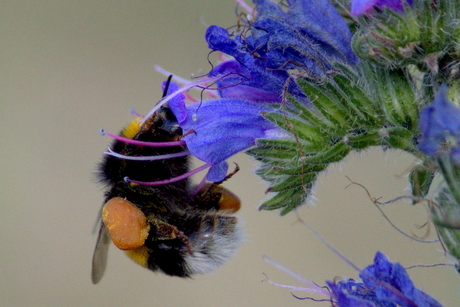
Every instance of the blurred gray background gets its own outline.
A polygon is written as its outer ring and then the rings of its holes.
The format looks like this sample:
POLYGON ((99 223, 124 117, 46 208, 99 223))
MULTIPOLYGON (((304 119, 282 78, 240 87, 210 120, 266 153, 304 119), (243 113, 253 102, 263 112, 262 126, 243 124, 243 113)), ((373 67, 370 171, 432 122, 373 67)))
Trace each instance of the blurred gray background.
MULTIPOLYGON (((1 204, 0 227, 0 306, 325 306, 329 304, 295 300, 287 289, 277 287, 265 281, 264 272, 274 282, 303 286, 298 282, 263 261, 262 256, 267 255, 321 285, 337 276, 357 278, 357 273, 329 250, 302 223, 297 223, 294 212, 282 218, 275 212, 258 212, 257 208, 264 199, 266 186, 253 173, 256 164, 244 155, 231 158, 229 162, 238 162, 243 170, 225 185, 242 198, 243 206, 240 215, 244 221, 247 238, 236 257, 216 272, 189 280, 167 277, 141 268, 112 246, 106 273, 99 285, 93 285, 90 280, 91 259, 96 237, 91 231, 103 199, 101 186, 95 183, 93 172, 110 139, 99 135, 100 127, 115 133, 133 118, 128 112, 131 106, 144 115, 161 97, 160 82, 165 78, 153 69, 154 62, 183 77, 208 71, 210 67, 206 60, 207 48, 202 36, 208 24, 228 26, 236 23, 235 2, 230 0, 173 1, 161 0, 139 1, 0 1, 0 134, 1 204)), ((297 213, 361 269, 371 263, 377 249, 405 266, 448 262, 439 244, 421 244, 410 240, 397 233, 383 218, 362 189, 356 186, 346 187, 349 183, 345 175, 365 185, 373 196, 387 200, 406 194, 407 170, 415 159, 401 152, 383 152, 379 149, 350 155, 345 163, 331 167, 318 181, 315 205, 303 206, 297 213)), ((458 276, 451 267, 414 268, 409 271, 417 286, 425 290, 447 306, 457 306, 460 299, 458 276)), ((427 211, 422 205, 412 206, 407 202, 397 202, 384 208, 394 223, 407 232, 422 236, 425 232, 416 228, 427 220, 427 211)), ((432 228, 430 238, 437 238, 432 228)), ((310 294, 296 292, 300 297, 310 294)))

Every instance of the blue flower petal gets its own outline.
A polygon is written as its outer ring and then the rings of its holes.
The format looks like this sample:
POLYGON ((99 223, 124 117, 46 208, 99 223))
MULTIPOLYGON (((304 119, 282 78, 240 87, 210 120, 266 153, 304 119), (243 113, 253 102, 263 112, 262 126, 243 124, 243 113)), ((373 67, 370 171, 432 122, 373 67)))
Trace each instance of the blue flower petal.
MULTIPOLYGON (((288 77, 286 72, 277 71, 261 70, 256 67, 250 70, 243 67, 236 61, 232 60, 221 63, 215 67, 209 75, 210 77, 220 75, 225 76, 217 82, 219 90, 220 97, 225 98, 235 98, 260 103, 277 103, 281 102, 284 82, 288 77)), ((299 96, 303 95, 299 88, 291 90, 299 96)), ((298 86, 291 80, 291 87, 293 88, 298 86)))
POLYGON ((225 161, 222 162, 216 165, 211 166, 206 176, 206 180, 213 182, 218 182, 222 181, 226 177, 228 169, 228 163, 225 161))
MULTIPOLYGON (((171 100, 169 100, 168 104, 170 108, 175 110, 175 114, 174 112, 176 118, 179 123, 186 119, 187 113, 187 111, 184 103, 185 97, 182 93, 175 95, 171 100)), ((167 93, 167 95, 171 94, 176 91, 179 90, 179 86, 174 82, 170 82, 169 85, 166 95, 167 93)), ((165 80, 162 84, 162 85, 163 92, 167 83, 165 80)))
POLYGON ((420 129, 422 133, 422 138, 420 141, 419 148, 429 156, 434 156, 439 148, 441 143, 444 142, 447 136, 452 136, 459 140, 460 140, 460 108, 449 101, 446 96, 447 92, 447 86, 443 85, 436 96, 434 102, 422 109, 420 116, 420 129))
POLYGON ((352 307, 356 306, 375 307, 395 307, 399 306, 404 307, 443 307, 440 303, 427 294, 416 288, 403 267, 398 263, 391 263, 383 253, 377 252, 374 259, 374 263, 361 271, 359 275, 363 282, 358 282, 352 279, 341 281, 337 283, 329 281, 327 283, 332 292, 334 298, 340 307, 352 307))
POLYGON ((351 3, 351 14, 357 16, 367 12, 374 7, 378 0, 353 0, 351 3))
POLYGON ((377 252, 374 260, 374 264, 367 267, 359 274, 367 288, 373 290, 379 300, 396 304, 399 306, 406 307, 416 306, 421 307, 442 307, 442 305, 430 296, 415 287, 409 276, 403 267, 398 263, 391 263, 383 253, 377 252))
MULTIPOLYGON (((188 106, 186 119, 178 122, 187 135, 183 139, 187 145, 188 150, 197 158, 213 165, 210 176, 217 181, 223 180, 222 171, 223 165, 217 166, 228 158, 237 153, 255 145, 255 140, 259 138, 263 138, 267 137, 266 131, 272 135, 273 130, 280 129, 261 116, 260 112, 270 110, 259 105, 244 100, 228 99, 218 99, 214 100, 210 100, 188 106)), ((169 105, 174 114, 183 110, 183 106, 173 105, 169 105)))
POLYGON ((338 306, 343 307, 356 307, 354 306, 371 307, 381 306, 388 307, 396 307, 396 305, 391 303, 387 303, 379 301, 375 294, 366 287, 361 282, 357 282, 352 279, 341 281, 336 284, 330 281, 326 281, 333 294, 333 297, 336 299, 338 306))
POLYGON ((349 28, 335 8, 328 0, 312 0, 308 1, 294 1, 288 12, 287 18, 300 30, 304 37, 310 37, 328 57, 335 57, 345 63, 352 64, 356 64, 358 60, 350 45, 352 35, 349 28))
POLYGON ((268 0, 254 0, 257 6, 256 21, 251 23, 250 34, 246 33, 244 37, 236 35, 232 39, 227 30, 217 26, 210 26, 207 30, 205 37, 209 47, 214 50, 218 50, 232 56, 236 60, 223 63, 214 69, 209 76, 223 75, 223 79, 218 82, 221 97, 241 98, 244 92, 248 90, 248 96, 243 99, 257 102, 281 102, 282 95, 285 90, 298 99, 307 103, 308 99, 290 76, 290 72, 310 78, 319 79, 324 78, 332 69, 333 63, 338 62, 353 65, 359 60, 350 47, 351 34, 345 22, 328 0, 316 0, 290 1, 290 5, 285 12, 280 5, 268 0))
POLYGON ((412 5, 412 0, 357 0, 353 0, 351 6, 351 13, 356 16, 360 15, 364 13, 368 13, 373 7, 377 7, 382 8, 387 7, 395 11, 402 11, 404 7, 403 8, 403 3, 406 2, 410 5, 412 5))

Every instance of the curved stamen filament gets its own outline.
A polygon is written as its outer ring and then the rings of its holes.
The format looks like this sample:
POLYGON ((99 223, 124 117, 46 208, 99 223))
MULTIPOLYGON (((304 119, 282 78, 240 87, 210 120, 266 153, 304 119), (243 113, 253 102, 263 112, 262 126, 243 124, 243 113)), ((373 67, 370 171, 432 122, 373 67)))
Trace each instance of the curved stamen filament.
POLYGON ((125 155, 115 152, 109 147, 108 146, 108 151, 103 151, 104 154, 118 158, 126 160, 143 161, 148 161, 161 160, 175 158, 190 155, 190 152, 187 150, 181 152, 162 155, 148 156, 131 156, 125 155))
POLYGON ((141 141, 123 137, 121 136, 108 133, 101 129, 100 133, 102 134, 100 135, 106 135, 124 143, 135 145, 153 147, 164 147, 181 146, 186 144, 185 141, 180 140, 180 141, 157 142, 141 141))
POLYGON ((134 108, 132 106, 130 109, 130 114, 135 115, 137 117, 138 117, 142 118, 143 116, 136 112, 134 108))
POLYGON ((237 0, 238 4, 250 14, 252 15, 254 13, 252 8, 242 0, 237 0))
POLYGON ((127 177, 124 178, 125 182, 134 183, 142 185, 149 186, 162 185, 176 182, 187 178, 191 176, 212 166, 212 164, 208 163, 205 164, 191 171, 175 177, 169 179, 156 181, 148 182, 147 182, 132 180, 127 177))
POLYGON ((155 70, 164 75, 168 77, 168 76, 172 75, 172 81, 182 84, 187 84, 191 82, 191 81, 181 77, 177 76, 170 72, 166 70, 160 66, 156 64, 154 64, 154 66, 155 70))
POLYGON ((212 77, 203 79, 195 82, 190 82, 181 88, 166 96, 158 103, 155 106, 148 114, 146 114, 144 118, 140 121, 140 125, 142 126, 145 121, 150 118, 166 103, 177 95, 190 89, 196 86, 208 83, 212 83, 223 77, 219 76, 215 76, 217 77, 212 77))

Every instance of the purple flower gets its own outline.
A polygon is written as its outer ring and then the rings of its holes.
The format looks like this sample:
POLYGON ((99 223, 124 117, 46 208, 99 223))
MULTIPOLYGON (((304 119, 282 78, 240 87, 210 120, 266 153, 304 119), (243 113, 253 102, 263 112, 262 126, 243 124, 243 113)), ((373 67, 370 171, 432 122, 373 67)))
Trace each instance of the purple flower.
MULTIPOLYGON (((253 0, 257 6, 256 21, 251 22, 247 29, 238 35, 231 36, 226 29, 216 26, 210 26, 207 30, 205 37, 211 49, 220 51, 234 58, 217 65, 206 78, 194 83, 208 89, 207 85, 217 84, 219 95, 218 99, 204 100, 186 107, 184 103, 185 96, 181 94, 168 101, 169 105, 185 134, 184 139, 188 149, 194 156, 211 166, 207 176, 209 181, 220 181, 225 177, 228 166, 225 160, 231 156, 255 145, 256 139, 263 138, 286 138, 288 134, 261 116, 263 112, 279 112, 278 108, 274 109, 268 104, 280 103, 287 92, 298 100, 307 103, 308 99, 293 79, 293 75, 301 75, 316 79, 322 79, 334 70, 333 65, 338 62, 352 66, 359 61, 350 46, 351 34, 346 24, 336 10, 327 0, 289 1, 287 8, 267 0, 253 0)), ((169 92, 180 92, 172 83, 169 92)))
POLYGON ((223 77, 217 82, 220 97, 227 98, 238 98, 261 103, 265 102, 270 103, 281 103, 283 90, 288 81, 288 91, 299 99, 306 99, 305 95, 293 80, 289 78, 288 72, 284 69, 278 69, 284 64, 273 65, 269 66, 265 59, 260 58, 255 49, 246 45, 247 41, 251 40, 251 36, 244 39, 238 36, 231 40, 228 31, 218 26, 210 26, 207 30, 205 36, 210 49, 218 50, 233 56, 236 60, 229 60, 222 63, 215 67, 209 74, 210 77, 219 76, 223 77))
POLYGON ((228 166, 225 160, 238 152, 243 151, 255 145, 255 140, 259 138, 271 138, 279 136, 285 136, 281 129, 262 117, 261 111, 269 111, 269 109, 254 103, 243 100, 224 98, 204 101, 201 103, 196 103, 186 107, 184 101, 184 97, 169 102, 169 106, 176 117, 186 136, 182 139, 186 142, 188 149, 195 157, 212 165, 207 175, 207 180, 217 182, 223 180, 226 175, 228 166))
POLYGON ((412 0, 352 0, 351 7, 351 14, 357 16, 365 13, 369 13, 375 7, 382 8, 386 7, 395 11, 402 11, 404 8, 402 4, 406 2, 410 5, 412 5, 412 0))
POLYGON ((454 161, 458 164, 460 164, 460 148, 459 144, 460 138, 460 108, 455 105, 447 99, 446 95, 447 91, 447 86, 443 85, 440 89, 433 102, 422 110, 420 114, 420 129, 422 133, 422 137, 420 141, 419 148, 425 153, 430 156, 434 156, 439 150, 445 148, 441 145, 447 145, 446 141, 451 141, 451 154, 454 161))
POLYGON ((257 6, 256 21, 250 23, 250 34, 245 32, 232 38, 226 29, 216 26, 208 27, 205 37, 209 48, 231 55, 235 59, 219 65, 208 76, 220 75, 224 77, 218 82, 221 97, 242 98, 257 102, 265 101, 270 102, 280 102, 284 89, 299 99, 306 100, 306 97, 290 76, 289 70, 295 74, 315 79, 321 79, 333 70, 333 64, 337 62, 354 65, 359 61, 350 46, 351 34, 346 24, 336 10, 327 0, 290 1, 286 11, 279 5, 267 0, 253 0, 257 6))
MULTIPOLYGON (((219 90, 219 96, 223 98, 231 98, 242 99, 258 103, 280 103, 282 100, 283 86, 289 75, 284 71, 272 71, 253 69, 249 69, 245 66, 240 65, 236 60, 228 60, 215 67, 209 75, 210 77, 217 76, 225 76, 217 82, 219 90)), ((290 79, 290 92, 295 94, 305 100, 305 96, 294 82, 290 79)))
POLYGON ((395 305, 391 303, 380 302, 376 295, 373 291, 369 291, 365 285, 352 279, 348 279, 339 282, 335 284, 335 283, 329 281, 327 282, 331 291, 333 296, 337 302, 338 306, 343 307, 359 306, 364 307, 373 307, 378 306, 395 307, 395 305))
POLYGON ((265 260, 298 280, 302 281, 308 287, 293 286, 278 284, 268 280, 272 284, 297 291, 305 291, 320 294, 329 297, 334 306, 345 307, 423 307, 443 307, 440 303, 427 294, 416 288, 403 267, 398 263, 392 263, 382 252, 377 252, 374 258, 373 264, 360 271, 361 282, 350 279, 337 282, 327 281, 328 291, 297 273, 287 268, 266 256, 263 256, 265 260))
MULTIPOLYGON (((218 181, 223 179, 227 170, 226 158, 255 145, 256 138, 286 138, 287 134, 263 117, 261 112, 279 112, 269 107, 269 103, 280 103, 287 91, 297 99, 306 103, 308 99, 292 78, 293 71, 315 79, 321 79, 334 70, 333 63, 356 64, 358 60, 350 47, 351 33, 339 14, 327 0, 290 1, 286 11, 279 5, 267 0, 254 0, 257 6, 256 21, 250 23, 248 30, 231 37, 228 31, 218 26, 212 26, 208 28, 205 36, 210 48, 234 57, 216 66, 208 75, 209 80, 203 79, 199 85, 217 83, 220 98, 202 101, 186 107, 184 103, 184 96, 178 96, 168 102, 185 134, 184 140, 188 149, 193 155, 212 166, 207 176, 207 180, 218 181)), ((170 92, 176 91, 175 85, 172 85, 170 92)))
POLYGON ((359 275, 363 282, 357 282, 352 279, 345 280, 337 283, 327 282, 332 292, 334 298, 337 300, 338 306, 342 307, 367 306, 372 307, 377 306, 394 307, 398 306, 407 307, 441 307, 442 305, 430 296, 422 291, 415 287, 409 276, 403 267, 398 263, 391 263, 383 253, 377 252, 374 259, 374 264, 369 266, 361 271, 359 275))

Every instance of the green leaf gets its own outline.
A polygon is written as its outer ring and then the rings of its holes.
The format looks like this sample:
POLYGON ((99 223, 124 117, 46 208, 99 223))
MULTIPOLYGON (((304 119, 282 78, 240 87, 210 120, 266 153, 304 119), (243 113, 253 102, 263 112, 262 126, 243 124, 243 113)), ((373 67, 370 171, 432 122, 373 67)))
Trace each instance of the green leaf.
POLYGON ((313 173, 308 173, 296 176, 290 176, 286 178, 287 179, 282 182, 277 184, 272 185, 268 190, 270 192, 279 192, 291 189, 302 188, 306 187, 307 186, 311 183, 315 181, 317 176, 318 176, 318 173, 311 172, 313 173))
POLYGON ((299 78, 298 83, 309 98, 311 102, 316 108, 324 117, 327 120, 333 125, 337 127, 341 127, 347 129, 350 122, 347 117, 346 111, 340 108, 340 104, 337 100, 337 98, 329 92, 313 84, 309 84, 306 80, 300 79, 299 78))
POLYGON ((292 118, 286 119, 283 114, 275 113, 265 113, 264 116, 266 118, 285 130, 294 134, 301 139, 310 143, 314 144, 321 145, 328 141, 328 139, 318 128, 296 118, 292 118))
MULTIPOLYGON (((298 206, 299 203, 303 203, 308 196, 308 192, 303 189, 290 189, 282 191, 269 200, 263 203, 259 208, 261 210, 273 210, 277 209, 284 208, 281 213, 281 215, 284 215, 298 206)), ((311 185, 304 188, 311 189, 311 185)))

